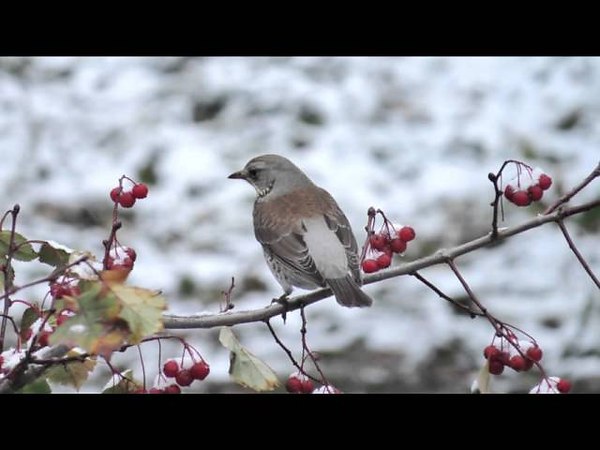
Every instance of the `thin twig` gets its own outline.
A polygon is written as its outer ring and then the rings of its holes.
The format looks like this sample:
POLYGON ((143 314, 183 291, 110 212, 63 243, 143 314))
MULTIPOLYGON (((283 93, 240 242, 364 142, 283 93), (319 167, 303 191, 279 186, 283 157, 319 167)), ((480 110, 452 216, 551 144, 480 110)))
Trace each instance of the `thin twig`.
POLYGON ((316 378, 305 372, 298 362, 294 358, 292 353, 279 338, 275 332, 268 319, 264 321, 267 326, 271 334, 275 341, 285 352, 292 363, 298 370, 301 373, 312 380, 317 382, 321 381, 316 378))
POLYGON ((556 202, 547 208, 543 213, 543 215, 548 215, 552 213, 556 210, 561 206, 566 203, 579 192, 583 189, 596 178, 600 176, 600 161, 598 164, 586 178, 580 183, 572 189, 559 198, 556 202))
POLYGON ((328 391, 330 390, 329 386, 331 386, 322 370, 319 365, 316 358, 313 353, 308 346, 306 337, 307 331, 306 324, 307 326, 307 320, 305 314, 305 309, 303 305, 300 310, 302 321, 302 325, 301 332, 303 349, 307 352, 315 367, 322 379, 318 381, 322 382, 326 386, 328 391))
POLYGON ((456 306, 469 314, 472 319, 478 316, 484 316, 484 314, 480 312, 474 311, 467 306, 462 304, 456 300, 450 297, 429 281, 417 272, 410 274, 413 276, 435 292, 438 296, 456 306))
POLYGON ((567 242, 569 247, 573 252, 583 268, 590 277, 597 287, 600 289, 600 282, 591 269, 589 265, 585 259, 579 251, 576 246, 572 240, 568 231, 563 221, 559 220, 556 222, 560 229, 567 242))
POLYGON ((12 216, 11 231, 8 249, 5 262, 3 261, 2 269, 4 281, 4 294, 3 314, 0 329, 0 354, 4 349, 4 345, 6 330, 7 318, 11 304, 9 293, 12 287, 12 280, 10 274, 12 267, 12 260, 15 250, 14 245, 15 237, 17 216, 21 207, 16 203, 10 213, 12 216))

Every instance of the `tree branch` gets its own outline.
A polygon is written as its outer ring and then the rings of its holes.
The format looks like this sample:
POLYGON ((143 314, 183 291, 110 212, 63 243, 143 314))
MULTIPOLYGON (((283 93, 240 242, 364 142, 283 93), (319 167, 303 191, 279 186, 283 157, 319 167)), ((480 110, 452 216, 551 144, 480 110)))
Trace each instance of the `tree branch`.
MULTIPOLYGON (((600 199, 568 208, 558 209, 551 214, 539 215, 511 228, 499 229, 496 237, 492 237, 492 233, 450 249, 442 249, 432 255, 386 270, 364 276, 365 285, 408 274, 412 274, 421 269, 439 264, 446 263, 449 259, 453 259, 502 240, 509 237, 543 225, 550 222, 558 222, 567 217, 587 211, 600 206, 600 199)), ((265 321, 272 317, 282 314, 286 311, 292 311, 332 296, 331 289, 325 288, 307 294, 294 297, 289 299, 286 306, 274 303, 261 309, 194 316, 180 316, 168 314, 164 314, 164 327, 168 329, 201 329, 265 321)))

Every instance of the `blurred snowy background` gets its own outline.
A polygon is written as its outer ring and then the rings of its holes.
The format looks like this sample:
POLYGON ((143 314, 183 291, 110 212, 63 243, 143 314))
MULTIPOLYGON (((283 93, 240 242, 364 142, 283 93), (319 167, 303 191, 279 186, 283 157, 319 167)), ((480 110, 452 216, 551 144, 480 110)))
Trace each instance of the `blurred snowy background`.
MULTIPOLYGON (((259 153, 279 153, 293 160, 317 183, 331 192, 348 216, 361 243, 368 206, 381 207, 394 221, 414 226, 418 236, 403 258, 408 261, 483 235, 490 229, 492 189, 486 175, 508 158, 522 159, 554 176, 555 184, 542 201, 545 205, 589 173, 600 157, 600 59, 588 58, 0 58, 0 185, 3 211, 21 203, 19 230, 29 238, 50 239, 100 255, 110 227, 111 205, 108 194, 122 173, 149 183, 150 196, 125 213, 119 241, 136 249, 139 256, 130 283, 164 290, 172 312, 183 314, 218 310, 221 293, 236 276, 235 310, 264 306, 281 293, 253 236, 251 214, 254 191, 245 183, 225 178, 259 153)), ((368 310, 343 310, 331 298, 308 309, 308 339, 314 350, 321 352, 323 369, 333 383, 345 392, 466 392, 484 360, 481 352, 493 336, 486 321, 469 319, 408 275, 366 287, 377 303, 368 310)), ((597 291, 573 256, 555 225, 524 233, 499 246, 462 257, 457 262, 476 293, 497 316, 535 335, 543 349, 545 366, 551 375, 573 377, 576 392, 600 391, 600 299, 597 291)), ((211 376, 191 389, 200 392, 241 392, 227 376, 228 354, 218 343, 216 330, 177 331, 196 345, 211 365, 211 376)), ((283 381, 293 369, 262 323, 235 327, 241 342, 275 369, 283 381)), ((573 237, 596 272, 600 272, 599 215, 591 213, 568 221, 573 237)), ((510 370, 493 381, 494 391, 524 392, 537 382, 536 373, 518 374, 510 370)), ((422 273, 450 295, 465 297, 461 288, 446 267, 433 267, 422 273)), ((296 311, 284 325, 279 317, 272 322, 283 340, 296 352, 300 350, 299 315, 296 311)), ((542 206, 519 209, 509 205, 504 226, 517 223, 539 212, 542 206)), ((17 283, 48 272, 47 266, 23 263, 17 267, 17 283)), ((149 380, 157 372, 155 344, 144 345, 149 380)), ((100 369, 83 391, 93 391, 108 380, 108 371, 100 369)), ((138 364, 135 350, 117 358, 120 365, 138 364)), ((597 183, 582 194, 579 202, 599 195, 597 183)), ((180 355, 179 347, 164 345, 163 357, 180 355)), ((42 287, 27 292, 34 301, 45 294, 42 287)))

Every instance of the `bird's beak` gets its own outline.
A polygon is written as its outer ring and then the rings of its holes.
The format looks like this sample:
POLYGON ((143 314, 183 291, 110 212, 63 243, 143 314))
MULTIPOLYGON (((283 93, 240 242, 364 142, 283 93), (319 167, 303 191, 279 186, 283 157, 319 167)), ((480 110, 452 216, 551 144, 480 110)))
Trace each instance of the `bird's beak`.
POLYGON ((231 179, 246 179, 246 175, 244 171, 242 169, 241 171, 235 172, 229 175, 228 178, 231 179))

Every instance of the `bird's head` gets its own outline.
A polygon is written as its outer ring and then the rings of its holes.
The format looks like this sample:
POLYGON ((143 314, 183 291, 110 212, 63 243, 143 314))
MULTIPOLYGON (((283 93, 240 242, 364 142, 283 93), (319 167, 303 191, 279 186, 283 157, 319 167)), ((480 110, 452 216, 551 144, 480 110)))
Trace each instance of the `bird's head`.
POLYGON ((312 183, 302 171, 289 160, 279 155, 270 154, 256 157, 249 161, 242 170, 233 173, 227 178, 234 179, 244 179, 254 187, 259 197, 264 197, 271 193, 278 195, 283 195, 297 188, 304 187, 312 183))

